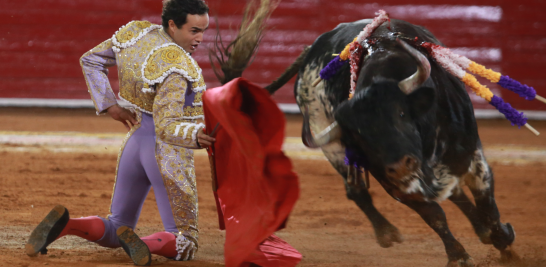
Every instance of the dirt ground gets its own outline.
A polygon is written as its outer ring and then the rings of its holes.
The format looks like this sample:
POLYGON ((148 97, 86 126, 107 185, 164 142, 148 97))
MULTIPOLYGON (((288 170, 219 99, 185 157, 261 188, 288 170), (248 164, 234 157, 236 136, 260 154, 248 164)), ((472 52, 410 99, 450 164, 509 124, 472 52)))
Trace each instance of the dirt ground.
MULTIPOLYGON (((46 150, 13 149, 23 145, 4 143, 0 147, 0 266, 133 266, 123 249, 106 249, 73 237, 64 237, 51 245, 48 255, 30 258, 24 253, 24 243, 33 229, 55 204, 63 204, 68 208, 72 217, 96 215, 107 216, 114 179, 116 153, 97 153, 84 151, 76 153, 56 153, 46 150)), ((441 240, 422 220, 417 214, 388 196, 375 180, 371 181, 371 192, 376 206, 403 234, 405 242, 386 249, 376 243, 370 222, 354 203, 346 198, 341 178, 325 160, 293 158, 294 167, 300 178, 301 195, 285 229, 277 233, 303 254, 302 266, 445 266, 447 259, 441 240)), ((539 159, 529 160, 523 155, 516 161, 489 161, 495 174, 496 198, 503 222, 510 222, 518 233, 513 248, 522 257, 521 261, 507 266, 546 266, 546 161, 539 159)), ((105 116, 96 116, 92 110, 34 109, 14 109, 0 108, 0 132, 18 131, 107 133, 121 133, 125 131, 122 125, 105 116)), ((195 261, 188 262, 174 262, 158 256, 153 257, 152 266, 223 266, 223 251, 224 233, 218 229, 215 202, 212 194, 208 160, 205 156, 196 155, 196 166, 199 200, 200 249, 195 261)), ((479 121, 480 133, 487 156, 488 148, 494 147, 500 151, 516 147, 535 153, 546 151, 546 122, 538 121, 529 122, 544 135, 536 137, 526 130, 511 126, 506 120, 479 121)), ((477 267, 506 266, 499 263, 499 253, 490 245, 482 245, 464 216, 450 201, 442 202, 451 230, 473 258, 477 267)), ((163 230, 152 191, 145 204, 136 232, 141 236, 163 230)), ((287 136, 299 136, 301 124, 300 116, 290 115, 288 119, 287 136)))

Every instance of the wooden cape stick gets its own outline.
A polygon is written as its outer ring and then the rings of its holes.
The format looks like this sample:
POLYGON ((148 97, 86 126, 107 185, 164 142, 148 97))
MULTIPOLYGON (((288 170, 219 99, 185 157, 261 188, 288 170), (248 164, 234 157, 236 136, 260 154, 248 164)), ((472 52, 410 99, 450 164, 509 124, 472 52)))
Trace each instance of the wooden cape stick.
MULTIPOLYGON (((213 192, 217 192, 217 183, 216 168, 215 155, 215 151, 214 144, 213 144, 206 150, 210 152, 209 155, 209 162, 211 170, 212 186, 213 192)), ((214 128, 209 135, 209 136, 214 137, 220 125, 221 124, 217 123, 214 128)))

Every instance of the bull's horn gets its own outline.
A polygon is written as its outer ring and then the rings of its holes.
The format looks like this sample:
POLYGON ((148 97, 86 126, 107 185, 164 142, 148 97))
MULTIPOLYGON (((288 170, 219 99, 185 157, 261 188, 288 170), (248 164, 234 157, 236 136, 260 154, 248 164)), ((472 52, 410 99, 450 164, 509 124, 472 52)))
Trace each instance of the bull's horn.
POLYGON ((417 60, 418 66, 416 73, 405 79, 399 82, 399 88, 406 94, 411 94, 414 90, 418 88, 429 78, 431 69, 430 64, 427 58, 423 54, 400 39, 395 39, 404 49, 408 51, 413 58, 417 60))
POLYGON ((309 116, 306 107, 303 113, 304 117, 303 119, 304 121, 302 129, 302 140, 305 146, 312 148, 318 148, 339 139, 341 136, 341 130, 336 120, 334 122, 319 133, 314 136, 312 135, 309 124, 309 116))
POLYGON ((307 134, 303 134, 302 137, 304 143, 307 147, 314 148, 318 148, 339 139, 341 135, 341 131, 338 125, 337 121, 335 121, 325 129, 319 133, 314 137, 311 135, 310 130, 307 134))

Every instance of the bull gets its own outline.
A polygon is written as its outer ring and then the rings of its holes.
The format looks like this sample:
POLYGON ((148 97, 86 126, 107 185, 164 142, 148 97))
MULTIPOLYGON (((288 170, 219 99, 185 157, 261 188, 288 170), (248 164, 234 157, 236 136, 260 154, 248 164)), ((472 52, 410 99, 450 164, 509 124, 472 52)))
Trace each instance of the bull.
POLYGON ((448 258, 448 266, 474 266, 473 260, 449 230, 444 212, 438 202, 449 199, 466 215, 483 244, 493 244, 500 252, 502 260, 509 261, 518 258, 511 246, 515 238, 515 231, 509 223, 501 223, 500 216, 494 197, 494 175, 484 156, 472 105, 463 83, 440 66, 426 50, 416 45, 416 40, 442 45, 433 34, 423 27, 399 20, 393 20, 378 27, 370 37, 365 56, 362 61, 354 95, 349 101, 350 71, 348 64, 341 68, 334 77, 315 86, 314 82, 319 76, 320 70, 372 20, 361 20, 350 23, 344 23, 318 37, 313 44, 281 78, 266 88, 272 93, 296 71, 298 75, 294 91, 297 103, 304 117, 302 136, 303 142, 310 147, 320 148, 331 164, 344 179, 347 196, 366 214, 374 228, 377 241, 381 247, 391 247, 394 242, 402 242, 402 235, 374 206, 358 166, 363 167, 373 175, 390 196, 417 212, 422 218, 442 239, 448 258), (349 152, 361 165, 347 165, 345 160, 349 152), (475 200, 475 205, 462 190, 463 184, 468 186, 475 200))
MULTIPOLYGON (((424 28, 401 20, 393 20, 378 27, 369 38, 359 72, 353 97, 349 99, 351 76, 349 66, 345 65, 332 78, 316 85, 320 70, 373 20, 368 19, 339 25, 334 29, 319 36, 310 48, 306 48, 284 74, 266 88, 272 94, 297 74, 294 94, 303 116, 302 140, 306 146, 321 149, 331 164, 343 178, 348 198, 354 201, 370 220, 380 247, 391 247, 394 242, 402 242, 402 235, 374 206, 360 170, 362 166, 372 174, 389 195, 418 213, 422 218, 442 239, 448 258, 448 266, 474 266, 472 259, 449 230, 444 212, 438 203, 449 198, 466 216, 483 244, 493 244, 500 252, 502 261, 510 261, 519 258, 511 247, 515 237, 515 231, 509 223, 501 223, 494 196, 494 176, 484 156, 471 101, 462 82, 440 66, 425 49, 417 44, 421 41, 444 46, 434 35, 424 28), (475 205, 462 190, 463 184, 468 186, 474 198, 475 205), (345 163, 348 157, 354 162, 345 163)), ((243 23, 237 38, 225 47, 221 45, 219 33, 210 57, 216 59, 221 70, 215 68, 215 73, 222 84, 240 76, 249 63, 262 37, 265 20, 276 6, 276 1, 261 0, 253 23, 243 23)))

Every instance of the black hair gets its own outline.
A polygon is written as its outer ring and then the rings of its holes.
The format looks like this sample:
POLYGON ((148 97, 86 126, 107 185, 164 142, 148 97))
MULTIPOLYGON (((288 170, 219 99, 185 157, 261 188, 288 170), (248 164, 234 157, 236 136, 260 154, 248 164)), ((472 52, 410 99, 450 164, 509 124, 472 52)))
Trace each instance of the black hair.
POLYGON ((173 20, 176 26, 180 29, 187 21, 187 14, 196 15, 201 15, 208 14, 209 8, 203 0, 163 0, 163 8, 161 17, 162 19, 162 25, 165 30, 167 30, 169 26, 169 20, 173 20))

